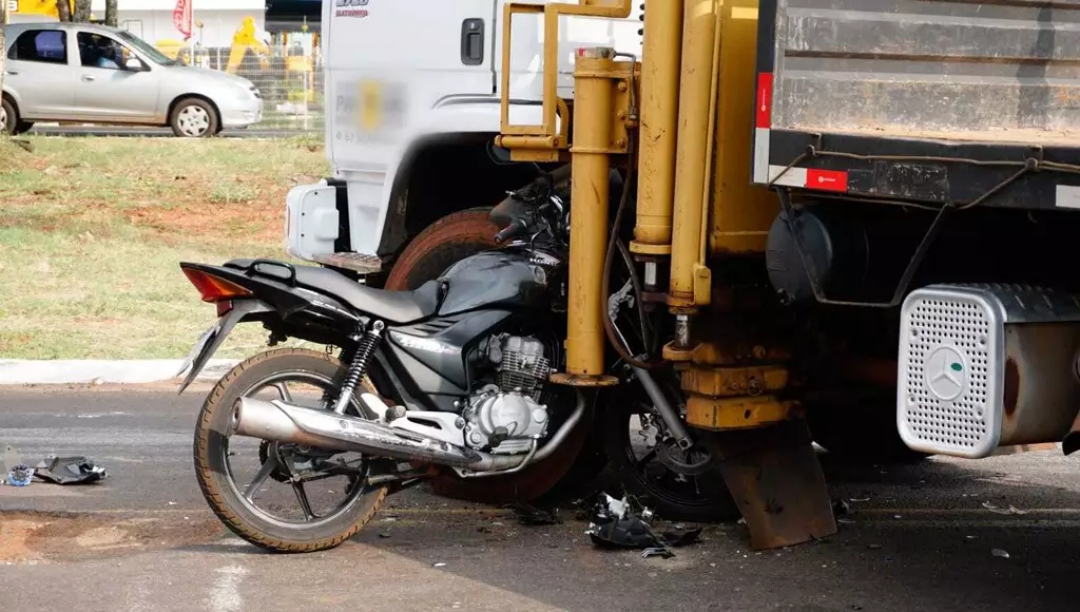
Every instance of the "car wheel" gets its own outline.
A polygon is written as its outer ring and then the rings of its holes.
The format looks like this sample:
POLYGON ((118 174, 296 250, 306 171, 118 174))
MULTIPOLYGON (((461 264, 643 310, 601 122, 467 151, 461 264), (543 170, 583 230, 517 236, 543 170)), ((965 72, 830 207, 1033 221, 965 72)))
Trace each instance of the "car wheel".
POLYGON ((197 98, 187 98, 176 104, 170 116, 170 126, 173 132, 177 137, 194 138, 204 138, 216 135, 220 122, 216 110, 207 101, 197 98))
POLYGON ((3 98, 0 104, 0 133, 11 135, 15 134, 19 124, 18 113, 13 103, 8 98, 3 98))

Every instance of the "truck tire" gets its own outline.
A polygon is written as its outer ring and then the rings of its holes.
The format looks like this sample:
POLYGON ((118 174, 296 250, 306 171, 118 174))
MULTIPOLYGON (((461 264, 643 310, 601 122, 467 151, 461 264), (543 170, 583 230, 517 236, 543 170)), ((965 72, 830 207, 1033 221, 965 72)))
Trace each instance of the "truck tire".
POLYGON ((385 282, 385 290, 412 290, 435 278, 454 263, 484 249, 496 246, 494 237, 500 229, 488 218, 491 208, 473 208, 447 215, 429 226, 413 239, 396 260, 385 282))
POLYGON ((180 100, 173 108, 169 117, 169 124, 175 136, 186 138, 208 138, 217 134, 220 121, 218 114, 212 105, 203 99, 190 97, 180 100))

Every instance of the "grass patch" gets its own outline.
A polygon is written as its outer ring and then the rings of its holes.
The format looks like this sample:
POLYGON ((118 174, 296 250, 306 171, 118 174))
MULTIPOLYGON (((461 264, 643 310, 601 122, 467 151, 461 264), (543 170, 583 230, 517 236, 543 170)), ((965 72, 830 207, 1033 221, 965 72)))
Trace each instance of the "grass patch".
MULTIPOLYGON (((264 140, 236 139, 40 138, 31 138, 33 154, 0 140, 0 358, 47 359, 100 358, 104 359, 175 358, 184 355, 200 332, 214 321, 214 307, 202 303, 176 264, 183 260, 218 262, 240 256, 283 257, 284 195, 294 185, 316 180, 328 171, 321 147, 307 139, 264 140)), ((266 342, 260 326, 241 326, 218 356, 248 356, 266 342)))

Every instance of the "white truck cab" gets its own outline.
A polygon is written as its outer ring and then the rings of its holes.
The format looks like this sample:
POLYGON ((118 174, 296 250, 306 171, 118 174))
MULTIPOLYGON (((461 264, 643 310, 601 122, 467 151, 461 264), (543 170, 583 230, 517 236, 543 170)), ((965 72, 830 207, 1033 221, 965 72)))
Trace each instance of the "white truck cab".
MULTIPOLYGON (((504 0, 328 0, 323 3, 323 48, 325 72, 325 149, 334 174, 315 184, 294 187, 288 195, 286 231, 289 254, 299 258, 370 275, 385 270, 414 236, 436 220, 456 211, 496 205, 510 189, 521 187, 537 175, 536 165, 508 163, 493 146, 500 129, 504 0)), ((542 15, 514 14, 511 39, 510 120, 517 125, 541 123, 543 35, 542 15)), ((573 95, 573 54, 578 47, 606 46, 635 55, 641 55, 641 5, 627 20, 563 17, 560 29, 559 94, 569 100, 573 95)))

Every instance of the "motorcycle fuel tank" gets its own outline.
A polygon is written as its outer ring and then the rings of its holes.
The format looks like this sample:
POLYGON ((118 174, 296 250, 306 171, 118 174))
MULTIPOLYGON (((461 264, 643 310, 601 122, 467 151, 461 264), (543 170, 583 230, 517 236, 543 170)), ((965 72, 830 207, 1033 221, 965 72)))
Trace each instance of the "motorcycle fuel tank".
POLYGON ((537 250, 520 247, 509 247, 503 249, 481 252, 461 260, 446 270, 439 279, 445 283, 447 292, 439 312, 440 317, 482 308, 489 309, 504 308, 513 309, 534 307, 548 302, 548 290, 556 285, 552 282, 562 263, 558 257, 537 250))

